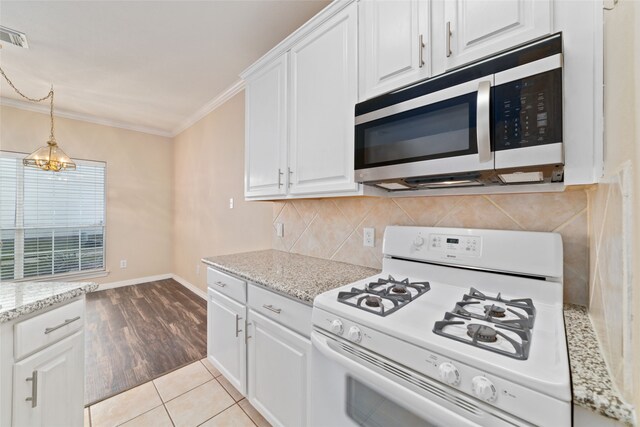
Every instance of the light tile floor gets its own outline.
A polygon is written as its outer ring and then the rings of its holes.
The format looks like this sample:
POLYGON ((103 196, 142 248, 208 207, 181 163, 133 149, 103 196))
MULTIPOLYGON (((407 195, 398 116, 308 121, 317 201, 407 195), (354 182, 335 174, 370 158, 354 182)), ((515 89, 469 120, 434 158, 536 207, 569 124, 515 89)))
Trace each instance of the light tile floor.
POLYGON ((118 426, 135 427, 195 427, 199 426, 210 427, 270 427, 269 423, 250 404, 207 360, 203 359, 151 381, 85 408, 85 427, 114 427, 118 426))

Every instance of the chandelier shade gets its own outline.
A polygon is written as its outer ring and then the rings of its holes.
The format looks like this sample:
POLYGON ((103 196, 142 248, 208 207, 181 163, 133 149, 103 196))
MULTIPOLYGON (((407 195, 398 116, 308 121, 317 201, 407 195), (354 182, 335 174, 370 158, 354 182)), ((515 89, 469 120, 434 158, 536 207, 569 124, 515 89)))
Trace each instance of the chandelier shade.
POLYGON ((76 165, 57 144, 54 140, 49 140, 46 146, 41 147, 23 159, 23 166, 38 168, 47 171, 59 172, 65 170, 76 170, 76 165))

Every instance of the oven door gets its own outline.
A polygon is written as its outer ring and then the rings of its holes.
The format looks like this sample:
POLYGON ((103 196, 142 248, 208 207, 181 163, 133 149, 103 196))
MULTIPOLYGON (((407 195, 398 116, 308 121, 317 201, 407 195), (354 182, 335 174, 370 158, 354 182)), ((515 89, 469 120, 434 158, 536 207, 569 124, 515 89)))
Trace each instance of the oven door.
POLYGON ((313 347, 311 361, 312 368, 311 387, 311 423, 312 427, 391 426, 423 427, 440 426, 454 427, 471 426, 526 426, 531 425, 496 411, 481 403, 393 362, 339 339, 315 330, 310 334, 313 347))
POLYGON ((355 158, 356 180, 360 182, 375 182, 401 178, 468 173, 494 169, 494 159, 491 143, 492 121, 490 104, 493 76, 488 76, 414 98, 357 116, 355 131, 355 158))

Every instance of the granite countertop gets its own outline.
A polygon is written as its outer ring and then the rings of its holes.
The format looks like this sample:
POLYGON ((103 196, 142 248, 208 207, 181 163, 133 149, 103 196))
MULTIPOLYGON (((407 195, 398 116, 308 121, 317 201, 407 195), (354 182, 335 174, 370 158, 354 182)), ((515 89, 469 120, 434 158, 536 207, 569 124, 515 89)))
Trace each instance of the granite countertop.
POLYGON ((613 383, 606 364, 600 350, 596 335, 591 323, 586 307, 570 304, 564 304, 564 314, 568 344, 571 372, 573 396, 573 403, 596 412, 606 417, 620 421, 629 425, 634 425, 634 416, 633 407, 622 400, 613 383))
POLYGON ((380 271, 376 269, 335 261, 317 258, 274 250, 259 251, 205 258, 201 261, 218 269, 246 279, 274 291, 299 300, 307 304, 311 304, 316 296, 326 291, 379 273, 380 271))
POLYGON ((98 285, 92 282, 26 282, 18 283, 9 282, 5 283, 0 283, 0 323, 7 322, 42 309, 57 303, 63 302, 97 289, 98 285))

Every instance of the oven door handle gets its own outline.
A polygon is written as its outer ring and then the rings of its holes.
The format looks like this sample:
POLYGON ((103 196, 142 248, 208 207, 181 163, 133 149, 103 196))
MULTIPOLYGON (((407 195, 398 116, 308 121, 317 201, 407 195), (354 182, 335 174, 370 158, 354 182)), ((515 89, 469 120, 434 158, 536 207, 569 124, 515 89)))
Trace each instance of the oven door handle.
POLYGON ((368 383, 370 387, 374 387, 380 392, 388 396, 394 396, 395 400, 403 402, 415 408, 419 408, 423 418, 427 419, 438 425, 453 425, 463 427, 477 427, 478 423, 455 413, 423 395, 414 392, 399 383, 388 378, 356 362, 332 349, 328 343, 328 338, 313 330, 311 336, 312 345, 327 358, 341 365, 350 374, 355 375, 358 379, 368 383))
POLYGON ((477 95, 476 122, 477 144, 479 162, 484 163, 491 160, 491 132, 490 97, 491 84, 488 80, 479 81, 477 95))

